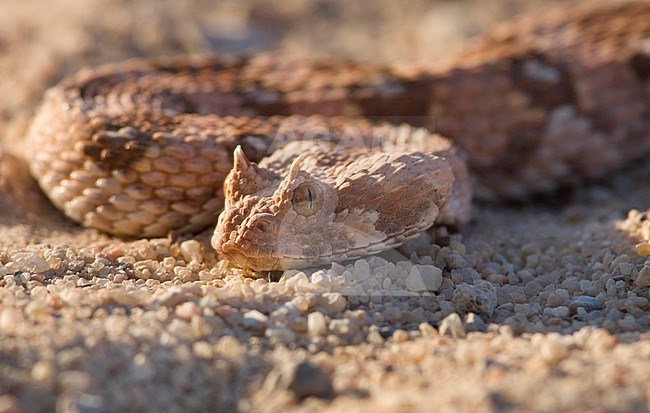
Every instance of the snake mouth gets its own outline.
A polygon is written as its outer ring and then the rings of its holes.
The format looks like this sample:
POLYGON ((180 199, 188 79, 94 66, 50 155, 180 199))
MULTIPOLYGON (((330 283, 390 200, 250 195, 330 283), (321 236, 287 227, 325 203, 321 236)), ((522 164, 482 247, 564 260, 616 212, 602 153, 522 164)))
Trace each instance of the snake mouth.
POLYGON ((244 248, 233 242, 227 242, 215 247, 220 256, 221 256, 240 268, 248 268, 254 271, 270 271, 285 270, 286 268, 282 264, 281 258, 269 256, 261 256, 253 257, 249 256, 244 248))
POLYGON ((232 262, 236 265, 241 267, 246 268, 249 258, 246 254, 245 250, 240 246, 233 242, 228 242, 215 246, 215 248, 220 255, 228 260, 232 262))

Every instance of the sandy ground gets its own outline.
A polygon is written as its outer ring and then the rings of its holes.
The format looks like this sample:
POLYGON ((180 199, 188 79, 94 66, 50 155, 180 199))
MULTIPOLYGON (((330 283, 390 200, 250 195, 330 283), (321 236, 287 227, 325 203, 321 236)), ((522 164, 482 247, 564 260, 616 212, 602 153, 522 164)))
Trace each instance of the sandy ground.
POLYGON ((76 226, 64 218, 44 197, 29 176, 20 145, 29 119, 46 88, 83 66, 130 57, 213 51, 244 52, 279 49, 289 53, 343 55, 369 60, 430 60, 461 47, 466 38, 515 12, 540 6, 534 2, 516 1, 362 2, 290 0, 281 2, 76 0, 4 0, 0 6, 0 331, 0 412, 351 411, 435 411, 642 412, 650 410, 650 211, 650 166, 640 162, 600 180, 524 205, 477 205, 473 222, 435 246, 430 234, 394 253, 329 268, 286 272, 277 282, 255 279, 223 266, 209 247, 210 230, 180 239, 122 240, 76 226))

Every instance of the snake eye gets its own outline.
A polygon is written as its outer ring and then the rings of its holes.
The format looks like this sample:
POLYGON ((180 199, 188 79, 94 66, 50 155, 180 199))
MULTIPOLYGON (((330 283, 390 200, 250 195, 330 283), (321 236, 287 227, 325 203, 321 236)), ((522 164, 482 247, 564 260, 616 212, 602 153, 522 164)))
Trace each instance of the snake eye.
POLYGON ((317 186, 311 183, 302 183, 294 191, 292 201, 294 210, 299 214, 305 216, 310 216, 315 214, 321 209, 323 202, 323 195, 321 189, 317 186))

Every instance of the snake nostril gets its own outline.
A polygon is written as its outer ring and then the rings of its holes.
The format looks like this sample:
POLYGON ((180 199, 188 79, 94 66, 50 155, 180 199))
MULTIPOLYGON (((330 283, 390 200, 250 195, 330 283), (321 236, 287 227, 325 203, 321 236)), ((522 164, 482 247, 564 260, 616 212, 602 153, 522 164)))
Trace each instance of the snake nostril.
POLYGON ((269 228, 271 226, 271 222, 265 219, 260 219, 252 226, 257 230, 262 232, 266 232, 269 228))

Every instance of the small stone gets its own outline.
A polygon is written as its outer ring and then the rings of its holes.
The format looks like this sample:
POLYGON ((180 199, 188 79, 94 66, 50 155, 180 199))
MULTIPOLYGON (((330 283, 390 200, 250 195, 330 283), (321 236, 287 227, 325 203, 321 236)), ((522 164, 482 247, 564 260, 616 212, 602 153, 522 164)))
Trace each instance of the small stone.
POLYGON ((0 413, 18 413, 20 412, 18 400, 15 397, 8 394, 0 395, 0 413))
POLYGON ((396 306, 390 305, 385 308, 382 313, 384 317, 385 320, 390 323, 396 323, 400 321, 402 314, 402 310, 396 306))
POLYGON ((636 285, 641 288, 645 288, 650 286, 650 266, 645 265, 640 271, 635 281, 636 285))
POLYGON ((343 311, 346 307, 346 300, 341 293, 329 293, 329 292, 321 295, 319 299, 319 304, 327 311, 334 312, 338 312, 343 311))
POLYGON ((208 342, 204 341, 198 341, 193 343, 192 347, 194 354, 200 358, 204 359, 209 360, 213 358, 213 351, 212 347, 208 342))
POLYGON ((81 371, 77 370, 67 370, 69 371, 64 371, 58 374, 57 380, 59 384, 64 390, 69 391, 85 391, 89 387, 91 380, 91 376, 86 372, 81 371))
POLYGON ((405 285, 408 290, 413 292, 434 291, 438 290, 442 284, 442 270, 434 266, 426 265, 413 265, 408 276, 405 281, 405 285))
POLYGON ((307 316, 308 330, 309 334, 313 336, 324 336, 327 332, 327 322, 325 316, 320 312, 312 312, 307 316))
POLYGON ((423 337, 434 337, 438 336, 438 331, 431 324, 424 322, 423 322, 418 325, 419 330, 423 337))
POLYGON ((560 305, 564 302, 562 297, 555 292, 551 292, 548 297, 546 304, 549 307, 556 307, 560 305))
POLYGON ((117 315, 110 315, 104 321, 107 334, 113 339, 118 339, 123 336, 126 332, 128 328, 129 323, 127 318, 123 316, 117 315))
POLYGON ((331 277, 325 272, 321 270, 322 271, 317 271, 311 275, 310 280, 311 283, 325 289, 331 286, 331 277))
POLYGON ((233 359, 238 359, 242 354, 244 349, 242 343, 236 338, 232 336, 225 336, 220 338, 216 345, 216 351, 220 354, 226 357, 233 359))
POLYGON ((559 307, 551 308, 547 308, 548 311, 552 317, 560 318, 560 319, 568 317, 570 312, 568 307, 566 306, 557 306, 559 307))
POLYGON ((146 354, 142 353, 139 353, 134 356, 133 361, 131 368, 133 377, 139 380, 149 380, 154 376, 155 372, 155 367, 150 358, 146 354))
POLYGON ((33 273, 38 274, 42 273, 51 269, 50 264, 43 258, 34 253, 28 252, 20 252, 12 255, 12 260, 20 267, 25 271, 33 273))
POLYGON ((180 251, 182 255, 186 262, 195 261, 202 261, 203 255, 201 243, 195 240, 186 240, 181 243, 180 247, 180 251))
POLYGON ((541 344, 540 353, 542 359, 551 364, 556 364, 561 361, 568 357, 569 353, 568 347, 561 341, 560 337, 553 335, 549 335, 545 341, 541 344))
POLYGON ((384 323, 381 324, 376 326, 377 330, 376 330, 383 339, 387 339, 391 337, 397 329, 396 327, 390 324, 384 323))
POLYGON ((154 300, 161 305, 166 306, 175 306, 187 299, 188 294, 181 288, 173 288, 163 293, 154 300))
POLYGON ((596 298, 589 296, 583 295, 578 297, 571 301, 568 308, 574 311, 579 307, 581 307, 588 311, 591 311, 599 309, 602 307, 602 302, 596 298))
POLYGON ((125 282, 127 279, 128 281, 128 276, 126 274, 122 273, 118 273, 114 275, 113 281, 118 284, 125 282))
POLYGON ((281 327, 276 328, 270 328, 266 329, 265 333, 265 337, 271 340, 273 344, 281 343, 286 345, 295 341, 295 334, 291 330, 281 327))
POLYGON ((57 400, 56 407, 57 405, 56 411, 62 413, 100 413, 106 411, 103 399, 101 396, 85 393, 70 392, 72 393, 62 393, 57 400))
POLYGON ((190 321, 194 315, 200 315, 200 310, 198 306, 194 301, 188 301, 183 303, 176 307, 175 311, 175 315, 179 318, 185 321, 190 321))
POLYGON ((48 382, 54 379, 55 375, 55 371, 52 363, 44 361, 39 361, 34 364, 31 370, 31 376, 32 380, 39 382, 48 382))
POLYGON ((464 338, 466 335, 466 330, 459 315, 455 313, 450 314, 442 320, 439 330, 441 335, 446 335, 450 336, 454 338, 464 338))
POLYGON ((244 327, 250 330, 256 331, 260 332, 265 330, 267 326, 268 322, 268 317, 264 314, 257 310, 250 310, 243 315, 243 320, 242 322, 244 327))
POLYGON ((22 322, 23 318, 18 311, 10 308, 7 308, 0 312, 0 334, 5 335, 9 335, 14 333, 22 322))
POLYGON ((645 257, 649 257, 650 255, 650 241, 646 242, 644 242, 637 244, 636 243, 635 249, 637 253, 641 256, 645 257))
POLYGON ((357 260, 354 265, 354 270, 353 274, 352 279, 357 282, 362 282, 370 276, 370 268, 369 264, 367 260, 361 259, 363 260, 357 260))
POLYGON ((497 291, 493 284, 484 280, 479 280, 472 284, 462 283, 455 287, 453 294, 452 301, 455 305, 457 311, 474 311, 481 314, 492 315, 498 303, 497 291))
POLYGON ((334 396, 334 391, 331 378, 318 366, 308 361, 304 361, 296 364, 292 363, 280 366, 279 377, 276 379, 275 388, 279 390, 289 390, 299 400, 309 397, 330 398, 334 396))
POLYGON ((351 327, 351 323, 350 319, 335 319, 330 322, 329 326, 329 330, 335 335, 341 337, 339 336, 344 336, 350 333, 351 327))
POLYGON ((402 329, 399 329, 395 330, 392 336, 393 340, 398 343, 404 342, 409 340, 410 337, 408 332, 402 329))
POLYGON ((449 253, 445 258, 447 268, 452 269, 456 269, 468 267, 468 263, 464 257, 457 253, 449 253))
POLYGON ((127 306, 129 307, 144 306, 148 304, 153 300, 153 296, 146 290, 136 290, 128 291, 125 289, 118 288, 111 290, 107 290, 101 291, 100 295, 106 304, 115 304, 127 306))
POLYGON ((619 269, 620 267, 621 274, 626 276, 630 275, 632 271, 634 268, 634 264, 630 262, 624 262, 619 264, 619 269))
POLYGON ((483 319, 479 316, 471 312, 466 315, 465 320, 465 327, 468 332, 474 331, 481 332, 487 332, 487 325, 483 319))
POLYGON ((617 324, 624 329, 628 331, 635 331, 639 328, 638 324, 636 320, 632 315, 628 314, 623 319, 619 320, 617 324))

